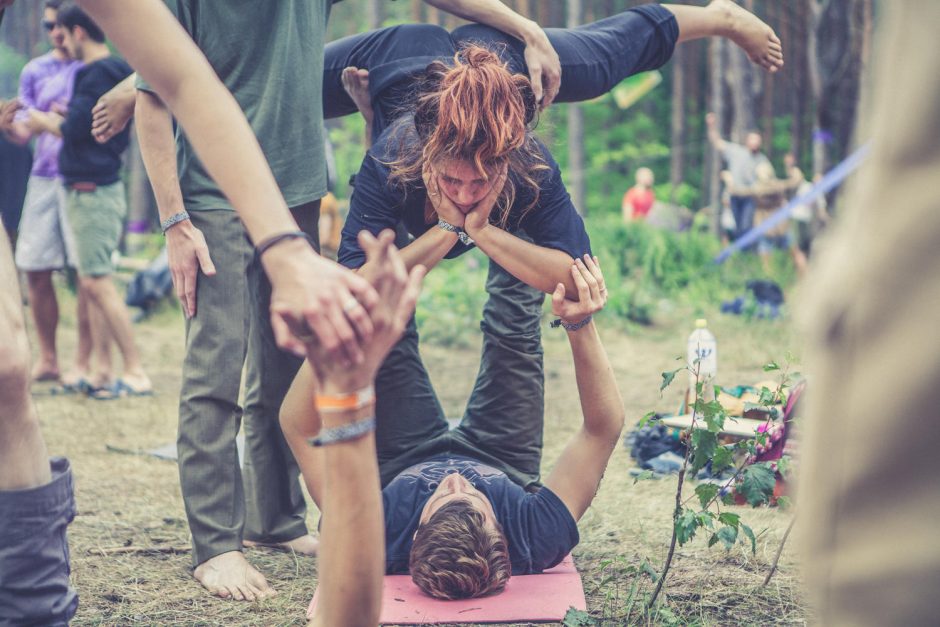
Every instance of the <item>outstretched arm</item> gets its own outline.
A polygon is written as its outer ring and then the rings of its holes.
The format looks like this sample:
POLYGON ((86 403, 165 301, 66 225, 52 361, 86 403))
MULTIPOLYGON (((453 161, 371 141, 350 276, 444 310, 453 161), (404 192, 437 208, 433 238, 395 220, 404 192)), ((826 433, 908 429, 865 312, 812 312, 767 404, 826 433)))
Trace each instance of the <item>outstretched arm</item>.
POLYGON ((320 560, 320 601, 313 619, 313 625, 377 625, 379 616, 384 560, 383 514, 374 434, 372 430, 354 438, 314 447, 307 441, 316 435, 323 439, 332 430, 374 418, 374 399, 360 396, 358 402, 342 403, 358 391, 372 389, 376 372, 390 349, 400 337, 414 309, 424 269, 418 268, 408 274, 392 242, 394 233, 385 230, 377 240, 367 233, 360 234, 360 242, 376 272, 366 275, 382 296, 371 314, 375 329, 370 341, 364 343, 365 359, 361 365, 345 369, 313 346, 282 407, 280 419, 283 432, 300 466, 309 490, 322 512, 320 560))
MULTIPOLYGON (((593 321, 578 329, 567 331, 574 361, 576 378, 583 416, 582 426, 565 448, 545 483, 565 504, 575 520, 580 519, 592 501, 611 456, 618 443, 624 423, 624 407, 611 366, 593 321)), ((579 322, 603 307, 608 293, 597 260, 586 256, 584 261, 578 260, 571 271, 578 288, 580 297, 577 303, 564 300, 564 289, 559 285, 552 297, 553 312, 567 323, 579 322)))
POLYGON ((714 148, 720 152, 724 150, 725 146, 725 142, 721 137, 719 133, 717 118, 714 113, 708 113, 706 116, 706 125, 708 138, 714 148))
POLYGON ((526 45, 524 54, 536 100, 541 102, 543 108, 551 104, 559 90, 561 78, 561 64, 558 56, 541 27, 533 21, 523 17, 498 0, 424 0, 429 4, 465 19, 492 27, 523 41, 526 45))
MULTIPOLYGON (((298 229, 256 139, 235 99, 224 87, 201 52, 160 0, 141 0, 131 3, 114 0, 79 0, 81 4, 103 28, 131 64, 156 91, 186 131, 200 159, 231 202, 255 244, 298 229), (157 49, 166 54, 154 55, 157 49)), ((377 294, 363 279, 318 255, 308 243, 299 239, 284 239, 262 256, 262 263, 272 283, 272 325, 279 346, 302 354, 311 331, 334 359, 357 364, 362 358, 361 342, 369 338, 368 311, 376 302, 377 294)))

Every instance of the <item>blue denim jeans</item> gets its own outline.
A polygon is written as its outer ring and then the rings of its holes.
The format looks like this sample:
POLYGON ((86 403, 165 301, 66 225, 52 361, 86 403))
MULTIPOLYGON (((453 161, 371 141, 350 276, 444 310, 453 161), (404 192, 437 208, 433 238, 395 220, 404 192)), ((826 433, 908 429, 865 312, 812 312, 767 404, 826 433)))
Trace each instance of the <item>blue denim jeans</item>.
POLYGON ((71 469, 67 459, 59 457, 50 459, 52 480, 43 486, 15 491, 0 491, 0 625, 67 625, 75 613, 78 605, 78 594, 69 584, 70 567, 66 528, 76 514, 71 469))

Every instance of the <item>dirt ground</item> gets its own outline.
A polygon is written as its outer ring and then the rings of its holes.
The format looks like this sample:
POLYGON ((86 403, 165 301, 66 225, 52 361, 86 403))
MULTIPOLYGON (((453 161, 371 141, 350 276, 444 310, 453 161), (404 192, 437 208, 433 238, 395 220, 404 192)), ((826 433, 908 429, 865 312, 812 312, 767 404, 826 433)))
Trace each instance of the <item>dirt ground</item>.
MULTIPOLYGON (((220 600, 207 595, 191 576, 188 531, 174 462, 121 452, 153 448, 175 441, 184 327, 179 313, 169 308, 135 327, 156 391, 156 397, 103 402, 75 397, 51 396, 44 387, 36 386, 36 399, 51 454, 69 456, 74 468, 78 514, 69 530, 74 583, 81 597, 74 625, 301 625, 317 581, 316 559, 261 549, 250 550, 247 555, 279 592, 277 597, 251 604, 220 600)), ((649 578, 638 571, 645 560, 659 570, 667 551, 675 489, 674 478, 632 483, 630 453, 621 447, 615 452, 594 504, 579 524, 582 541, 573 553, 584 578, 590 613, 604 625, 647 624, 679 624, 684 625, 803 624, 809 612, 803 601, 792 542, 784 549, 778 572, 766 588, 760 586, 793 512, 776 509, 735 508, 758 535, 756 556, 740 544, 729 552, 697 538, 679 550, 665 586, 662 609, 650 615, 642 612, 643 596, 653 590, 649 578)), ((660 371, 674 369, 696 315, 663 307, 654 327, 622 329, 606 320, 600 327, 625 399, 629 425, 651 409, 669 410, 675 407, 679 388, 659 396, 660 371)), ((722 383, 752 383, 765 378, 760 365, 798 348, 789 322, 749 321, 706 311, 719 343, 719 378, 722 383)), ((564 337, 546 328, 546 397, 544 474, 549 470, 580 419, 573 370, 564 337)), ((448 414, 460 416, 478 367, 478 345, 468 350, 427 346, 422 351, 448 414)), ((74 345, 73 303, 65 300, 60 336, 66 367, 74 345)), ((311 506, 310 527, 316 527, 316 510, 311 506)))

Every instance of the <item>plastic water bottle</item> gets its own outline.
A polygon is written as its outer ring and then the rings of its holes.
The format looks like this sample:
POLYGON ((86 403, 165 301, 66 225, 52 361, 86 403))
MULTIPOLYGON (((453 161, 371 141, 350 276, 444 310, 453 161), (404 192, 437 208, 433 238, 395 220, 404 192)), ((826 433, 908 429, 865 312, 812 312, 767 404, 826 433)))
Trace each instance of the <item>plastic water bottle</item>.
POLYGON ((714 400, 714 387, 717 374, 717 344, 715 336, 708 329, 706 319, 697 319, 695 325, 695 329, 689 337, 687 345, 687 363, 690 370, 690 380, 687 401, 689 408, 696 400, 696 381, 703 383, 703 390, 702 395, 705 401, 714 400))

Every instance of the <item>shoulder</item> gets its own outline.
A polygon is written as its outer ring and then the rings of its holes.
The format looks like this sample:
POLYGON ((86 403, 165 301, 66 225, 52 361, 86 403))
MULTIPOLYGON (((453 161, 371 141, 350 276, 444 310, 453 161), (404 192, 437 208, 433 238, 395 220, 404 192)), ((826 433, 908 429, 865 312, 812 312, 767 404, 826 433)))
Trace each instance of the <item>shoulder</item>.
POLYGON ((43 72, 45 68, 49 66, 54 60, 51 52, 32 59, 25 64, 21 72, 21 80, 31 78, 43 72))

